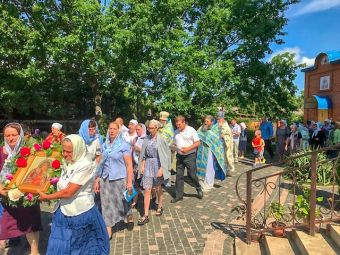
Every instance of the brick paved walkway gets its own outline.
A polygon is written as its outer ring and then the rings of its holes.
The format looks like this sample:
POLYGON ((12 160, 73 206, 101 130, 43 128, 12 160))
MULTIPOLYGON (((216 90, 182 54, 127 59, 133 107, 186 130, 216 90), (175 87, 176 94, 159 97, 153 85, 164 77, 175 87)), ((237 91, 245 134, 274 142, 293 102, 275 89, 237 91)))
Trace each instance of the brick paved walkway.
MULTIPOLYGON (((170 202, 174 193, 174 186, 165 192, 164 212, 161 217, 157 217, 153 209, 150 214, 150 222, 143 226, 137 226, 136 224, 132 232, 125 229, 123 224, 118 225, 114 230, 115 232, 110 243, 111 247, 111 254, 181 254, 233 254, 233 241, 232 233, 225 226, 235 218, 230 212, 233 207, 239 204, 235 191, 235 183, 237 178, 241 173, 250 168, 250 166, 239 162, 236 166, 236 171, 231 178, 222 181, 216 181, 214 189, 204 193, 204 198, 200 201, 196 196, 196 190, 187 183, 185 185, 185 191, 186 195, 182 201, 172 204, 170 202)), ((47 206, 42 206, 43 216, 44 232, 42 232, 40 246, 41 254, 45 254, 49 232, 49 223, 51 220, 51 215, 47 206)), ((22 237, 21 245, 10 248, 5 254, 11 254, 24 255, 29 254, 27 242, 22 237)), ((242 194, 245 194, 245 181, 241 181, 239 189, 242 194)), ((135 223, 140 216, 138 211, 134 210, 135 223)), ((171 176, 174 185, 175 176, 171 176)), ((272 170, 266 169, 267 172, 272 170)))

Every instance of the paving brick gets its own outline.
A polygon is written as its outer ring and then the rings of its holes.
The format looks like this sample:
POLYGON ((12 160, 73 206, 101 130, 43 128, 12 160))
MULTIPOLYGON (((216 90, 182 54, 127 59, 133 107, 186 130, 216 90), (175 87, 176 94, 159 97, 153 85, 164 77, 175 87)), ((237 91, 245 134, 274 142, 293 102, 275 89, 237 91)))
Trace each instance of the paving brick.
MULTIPOLYGON (((164 211, 162 217, 157 217, 154 210, 150 210, 150 222, 143 226, 138 226, 135 224, 133 231, 128 231, 124 228, 124 224, 117 225, 114 229, 114 233, 110 242, 110 254, 143 254, 175 255, 182 254, 190 255, 203 254, 232 254, 233 238, 219 230, 216 230, 210 223, 215 222, 226 223, 231 221, 236 217, 229 212, 233 207, 239 203, 238 199, 235 195, 235 184, 238 173, 243 173, 249 166, 237 163, 236 168, 235 178, 227 178, 224 182, 218 181, 215 182, 215 188, 209 192, 205 192, 202 200, 197 199, 195 189, 187 183, 188 178, 185 178, 185 189, 186 195, 183 201, 173 204, 169 202, 173 198, 166 190, 164 194, 164 211), (204 253, 204 251, 209 251, 209 253, 204 253)), ((41 235, 41 244, 40 255, 45 254, 50 228, 48 225, 51 220, 51 211, 53 206, 42 204, 44 231, 41 235)), ((245 178, 242 177, 239 188, 242 198, 245 198, 245 178)), ((12 249, 12 254, 29 254, 27 246, 17 248, 17 253, 12 249)), ((135 222, 141 217, 137 210, 133 210, 135 222)), ((168 189, 173 194, 174 186, 168 189)), ((172 176, 173 185, 176 176, 172 176)), ((258 174, 269 173, 269 170, 258 174)))

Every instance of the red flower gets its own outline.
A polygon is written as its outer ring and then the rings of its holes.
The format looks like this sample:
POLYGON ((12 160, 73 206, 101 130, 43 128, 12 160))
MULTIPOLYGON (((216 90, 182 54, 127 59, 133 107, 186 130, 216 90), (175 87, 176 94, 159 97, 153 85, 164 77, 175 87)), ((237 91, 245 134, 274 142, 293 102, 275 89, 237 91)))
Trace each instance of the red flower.
POLYGON ((60 161, 56 159, 56 161, 55 159, 52 163, 52 167, 55 169, 59 169, 60 167, 60 161))
POLYGON ((25 158, 21 157, 17 159, 16 162, 17 167, 26 167, 27 165, 27 160, 25 158))
POLYGON ((34 147, 36 151, 40 151, 42 147, 40 144, 36 143, 35 145, 34 143, 34 147))
POLYGON ((43 148, 47 150, 48 149, 50 148, 51 144, 49 141, 44 141, 42 144, 43 148))
POLYGON ((30 155, 31 150, 29 149, 31 148, 26 147, 22 147, 24 148, 21 148, 20 152, 20 156, 23 157, 28 157, 26 156, 30 155))

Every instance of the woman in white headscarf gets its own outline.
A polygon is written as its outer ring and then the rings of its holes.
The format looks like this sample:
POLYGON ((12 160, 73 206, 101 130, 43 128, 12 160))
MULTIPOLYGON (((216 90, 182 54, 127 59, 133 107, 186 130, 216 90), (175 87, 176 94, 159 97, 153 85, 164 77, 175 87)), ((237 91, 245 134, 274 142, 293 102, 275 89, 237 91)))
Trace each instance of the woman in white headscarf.
MULTIPOLYGON (((0 255, 5 246, 5 240, 25 235, 30 245, 31 250, 31 254, 35 255, 39 254, 38 246, 39 242, 39 231, 42 230, 40 211, 40 206, 36 205, 29 207, 18 206, 16 207, 11 207, 2 200, 1 205, 3 208, 3 213, 0 219, 0 255)), ((6 174, 11 173, 10 162, 11 164, 11 159, 17 155, 24 144, 24 133, 19 123, 10 123, 5 126, 3 131, 4 135, 4 140, 5 146, 0 147, 0 171, 1 180, 4 180, 6 174)), ((11 190, 9 193, 3 189, 0 183, 0 192, 1 196, 6 197, 7 195, 11 196, 11 190)), ((20 196, 20 192, 18 189, 17 192, 20 196)))
POLYGON ((244 155, 246 150, 247 144, 247 139, 248 131, 245 123, 243 122, 240 123, 241 131, 240 135, 239 140, 240 138, 239 147, 239 157, 240 159, 244 159, 244 155))
MULTIPOLYGON (((138 179, 138 164, 143 142, 146 136, 146 127, 144 124, 140 123, 137 124, 136 130, 137 136, 134 142, 133 143, 132 152, 133 158, 133 162, 134 178, 135 186, 139 192, 140 181, 139 183, 138 179)), ((138 200, 138 196, 133 197, 132 208, 135 208, 137 204, 138 200)))
POLYGON ((311 134, 310 140, 310 144, 312 149, 315 149, 326 146, 325 145, 326 137, 326 135, 323 129, 322 128, 322 123, 318 122, 312 124, 312 128, 313 132, 311 134))
POLYGON ((59 199, 53 219, 51 233, 48 244, 47 255, 59 255, 70 254, 74 255, 93 254, 104 255, 109 254, 109 238, 107 233, 105 224, 101 215, 95 206, 92 188, 95 171, 94 170, 94 164, 92 160, 86 153, 86 146, 84 140, 78 135, 69 135, 62 140, 63 158, 62 173, 57 186, 58 191, 52 194, 39 193, 41 201, 48 200, 59 199))
POLYGON ((296 124, 295 123, 290 126, 291 130, 291 132, 289 138, 289 151, 290 153, 294 153, 298 151, 300 149, 301 145, 302 136, 298 129, 296 124))

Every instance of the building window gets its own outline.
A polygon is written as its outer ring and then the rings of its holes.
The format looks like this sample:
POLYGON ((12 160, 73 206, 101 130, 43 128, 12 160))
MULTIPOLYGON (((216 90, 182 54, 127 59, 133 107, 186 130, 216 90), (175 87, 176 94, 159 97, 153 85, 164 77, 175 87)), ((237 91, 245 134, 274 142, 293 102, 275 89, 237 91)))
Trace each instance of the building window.
POLYGON ((324 76, 320 77, 320 90, 329 90, 330 88, 330 76, 324 76))

